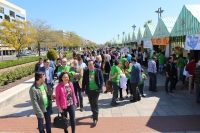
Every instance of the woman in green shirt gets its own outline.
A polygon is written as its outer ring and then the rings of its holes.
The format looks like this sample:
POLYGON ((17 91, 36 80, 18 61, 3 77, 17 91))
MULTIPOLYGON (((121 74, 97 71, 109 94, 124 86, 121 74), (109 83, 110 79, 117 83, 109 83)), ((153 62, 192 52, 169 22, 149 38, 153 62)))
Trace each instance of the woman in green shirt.
POLYGON ((177 63, 178 79, 178 80, 182 80, 183 76, 183 71, 186 64, 185 60, 182 55, 180 55, 177 63))
POLYGON ((127 90, 126 88, 127 96, 125 97, 128 97, 129 93, 129 89, 130 91, 130 95, 132 95, 132 90, 129 88, 131 88, 130 79, 131 76, 130 73, 132 69, 132 65, 131 67, 128 61, 125 61, 124 66, 125 66, 124 69, 127 80, 128 78, 127 83, 127 90))
POLYGON ((118 96, 119 84, 120 79, 121 69, 117 66, 119 65, 119 61, 117 60, 115 60, 114 64, 115 65, 111 67, 110 79, 111 79, 114 92, 113 93, 112 101, 111 102, 111 106, 117 106, 120 104, 116 102, 117 94, 118 96))

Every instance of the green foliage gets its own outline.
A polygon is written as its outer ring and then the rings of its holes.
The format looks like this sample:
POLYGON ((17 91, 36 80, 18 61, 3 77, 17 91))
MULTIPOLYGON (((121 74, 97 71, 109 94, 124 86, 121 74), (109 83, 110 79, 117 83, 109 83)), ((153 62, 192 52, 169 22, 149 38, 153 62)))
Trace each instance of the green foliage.
POLYGON ((30 66, 21 67, 11 71, 4 72, 0 74, 0 86, 6 85, 17 80, 32 74, 33 72, 34 74, 35 65, 28 65, 30 66))
MULTIPOLYGON (((13 60, 0 62, 0 69, 2 69, 15 66, 27 63, 36 61, 40 60, 39 59, 38 55, 37 57, 32 57, 22 58, 18 60, 13 60)), ((44 58, 47 56, 43 56, 44 58)))
POLYGON ((57 53, 54 49, 50 49, 47 54, 47 58, 54 61, 57 59, 57 53))

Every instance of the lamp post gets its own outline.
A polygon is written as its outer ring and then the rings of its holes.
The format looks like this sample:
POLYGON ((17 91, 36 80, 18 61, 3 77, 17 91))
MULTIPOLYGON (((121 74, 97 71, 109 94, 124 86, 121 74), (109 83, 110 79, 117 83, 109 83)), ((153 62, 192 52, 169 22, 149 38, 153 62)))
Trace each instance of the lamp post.
POLYGON ((135 23, 132 27, 133 29, 134 32, 136 27, 135 25, 135 23))
MULTIPOLYGON (((123 39, 124 37, 125 32, 123 30, 122 35, 123 33, 123 39)), ((125 45, 124 43, 123 45, 125 45)), ((125 39, 124 38, 124 40, 125 40, 125 39)))
POLYGON ((119 40, 119 36, 120 36, 118 33, 118 38, 119 40))
POLYGON ((161 18, 161 14, 165 11, 160 8, 162 7, 158 8, 158 10, 154 12, 158 13, 158 20, 160 16, 161 18))

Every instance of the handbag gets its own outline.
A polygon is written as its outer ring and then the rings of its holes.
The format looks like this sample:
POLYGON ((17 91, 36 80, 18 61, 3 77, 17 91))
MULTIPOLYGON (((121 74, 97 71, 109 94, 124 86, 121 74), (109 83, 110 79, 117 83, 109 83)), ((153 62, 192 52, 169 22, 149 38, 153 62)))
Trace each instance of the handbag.
POLYGON ((112 95, 113 91, 112 82, 109 80, 107 80, 106 83, 106 89, 109 93, 110 91, 112 95))
POLYGON ((67 129, 69 126, 69 120, 64 117, 64 114, 61 114, 61 117, 59 114, 61 113, 58 113, 58 117, 57 115, 54 119, 54 123, 53 124, 55 128, 67 129))

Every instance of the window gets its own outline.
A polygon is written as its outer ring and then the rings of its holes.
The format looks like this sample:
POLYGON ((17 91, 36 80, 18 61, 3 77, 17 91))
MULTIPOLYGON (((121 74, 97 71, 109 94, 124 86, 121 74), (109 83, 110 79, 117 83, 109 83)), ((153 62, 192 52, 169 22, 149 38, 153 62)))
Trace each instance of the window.
POLYGON ((21 15, 17 15, 15 16, 21 19, 25 20, 25 17, 19 16, 21 15))
POLYGON ((4 17, 0 16, 0 20, 1 19, 4 17))
POLYGON ((2 7, 0 7, 0 12, 3 13, 4 13, 4 8, 2 7))
POLYGON ((9 21, 10 23, 10 17, 7 15, 5 15, 5 20, 9 21))
POLYGON ((10 16, 15 18, 15 12, 11 11, 10 12, 10 16))

